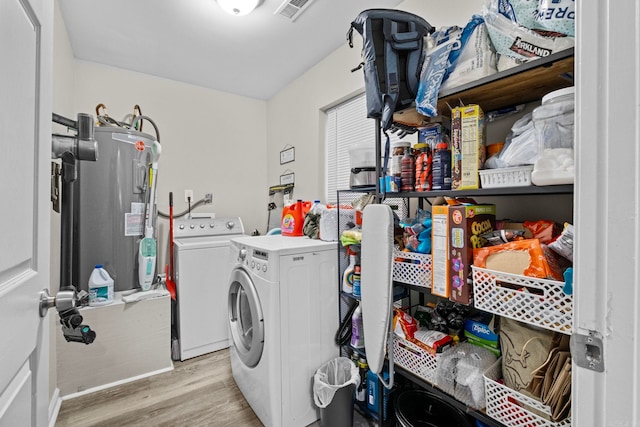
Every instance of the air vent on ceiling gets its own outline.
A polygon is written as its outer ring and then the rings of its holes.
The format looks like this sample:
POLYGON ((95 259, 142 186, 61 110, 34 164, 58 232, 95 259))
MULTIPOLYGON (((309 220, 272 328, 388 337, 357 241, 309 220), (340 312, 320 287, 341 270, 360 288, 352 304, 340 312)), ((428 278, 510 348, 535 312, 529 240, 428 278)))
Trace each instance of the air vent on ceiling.
POLYGON ((285 0, 278 8, 273 14, 279 15, 291 20, 291 21, 295 21, 302 13, 314 0, 285 0))

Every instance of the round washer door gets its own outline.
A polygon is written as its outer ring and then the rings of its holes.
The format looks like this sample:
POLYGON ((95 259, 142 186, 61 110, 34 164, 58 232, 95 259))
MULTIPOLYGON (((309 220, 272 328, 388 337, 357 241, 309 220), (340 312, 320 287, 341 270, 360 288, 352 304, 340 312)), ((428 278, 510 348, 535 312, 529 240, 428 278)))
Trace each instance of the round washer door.
POLYGON ((228 307, 230 330, 234 348, 242 362, 248 367, 253 367, 257 365, 262 355, 264 344, 264 328, 263 315, 257 291, 253 282, 248 274, 244 269, 236 268, 231 273, 228 301, 228 307))

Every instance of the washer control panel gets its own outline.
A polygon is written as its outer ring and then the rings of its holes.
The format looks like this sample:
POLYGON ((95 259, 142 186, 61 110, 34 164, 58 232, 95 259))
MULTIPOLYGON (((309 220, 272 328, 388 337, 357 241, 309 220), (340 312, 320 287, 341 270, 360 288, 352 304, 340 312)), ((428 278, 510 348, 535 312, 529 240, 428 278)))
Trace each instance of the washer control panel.
POLYGON ((205 236, 214 236, 235 235, 244 234, 244 229, 240 217, 218 218, 191 218, 183 217, 185 218, 174 219, 174 238, 198 237, 205 236))
POLYGON ((237 256, 236 261, 255 274, 268 279, 273 273, 269 267, 269 253, 259 249, 242 245, 238 245, 236 250, 237 256))

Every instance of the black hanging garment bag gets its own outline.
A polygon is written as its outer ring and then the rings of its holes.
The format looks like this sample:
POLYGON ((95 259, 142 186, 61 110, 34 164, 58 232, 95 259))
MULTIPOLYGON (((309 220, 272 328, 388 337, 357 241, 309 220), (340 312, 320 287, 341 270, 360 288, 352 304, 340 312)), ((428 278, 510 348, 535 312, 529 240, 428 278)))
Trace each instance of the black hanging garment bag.
POLYGON ((388 130, 393 122, 393 113, 408 107, 415 101, 421 71, 425 56, 423 48, 424 37, 434 31, 433 27, 423 18, 408 12, 392 9, 369 9, 360 13, 352 23, 347 35, 349 46, 353 47, 352 34, 354 29, 363 36, 362 63, 352 71, 364 67, 365 86, 367 106, 367 117, 381 119, 382 130, 388 130))

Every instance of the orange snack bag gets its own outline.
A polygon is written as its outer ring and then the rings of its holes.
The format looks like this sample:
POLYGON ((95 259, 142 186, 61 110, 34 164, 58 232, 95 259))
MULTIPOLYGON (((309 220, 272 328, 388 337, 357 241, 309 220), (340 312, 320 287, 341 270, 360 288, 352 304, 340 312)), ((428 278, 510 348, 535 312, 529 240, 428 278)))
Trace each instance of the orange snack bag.
POLYGON ((536 221, 524 221, 523 226, 531 232, 534 239, 539 239, 540 243, 548 243, 552 241, 555 237, 555 223, 550 220, 540 220, 536 221))
POLYGON ((549 266, 539 240, 537 239, 526 239, 524 240, 514 241, 504 244, 474 249, 474 265, 481 268, 485 268, 502 272, 546 279, 551 278, 558 280, 563 280, 553 273, 549 266))

